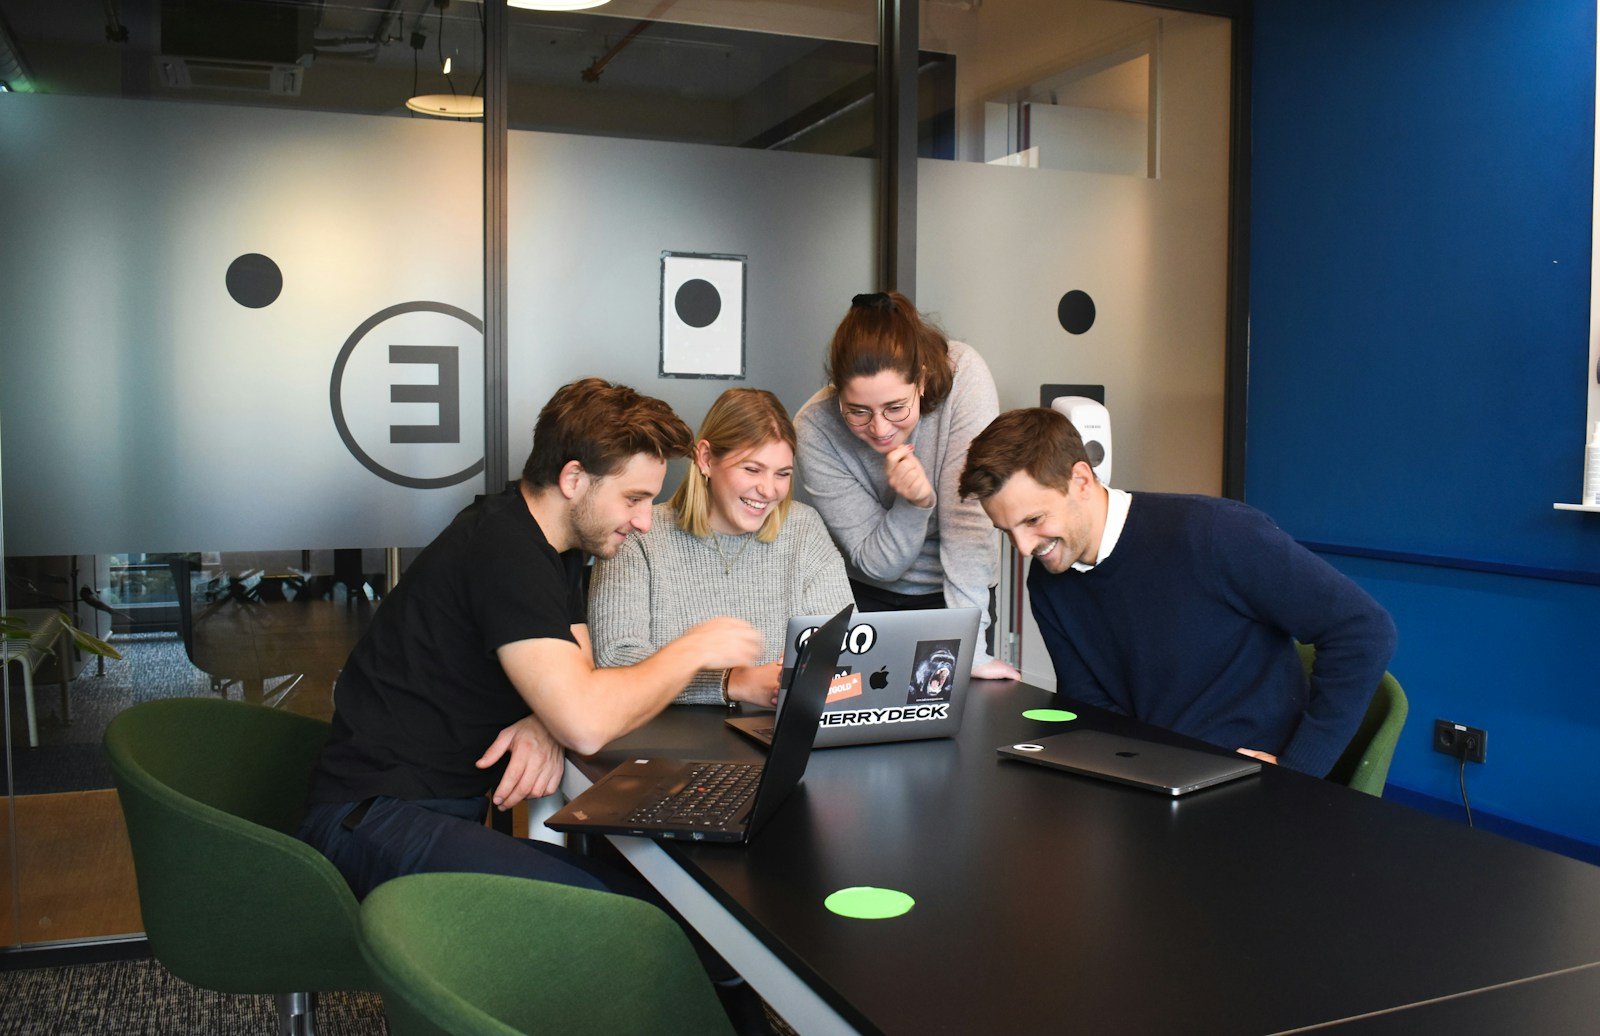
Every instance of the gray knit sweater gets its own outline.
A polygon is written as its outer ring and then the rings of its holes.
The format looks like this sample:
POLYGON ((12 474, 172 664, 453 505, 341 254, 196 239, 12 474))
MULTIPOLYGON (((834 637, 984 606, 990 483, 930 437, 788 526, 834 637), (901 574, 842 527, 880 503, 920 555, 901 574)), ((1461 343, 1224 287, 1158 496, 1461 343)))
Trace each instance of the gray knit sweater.
POLYGON ((951 341, 948 354, 955 370, 951 394, 932 414, 922 414, 909 439, 934 488, 936 502, 930 509, 919 508, 892 492, 884 476, 882 457, 852 432, 842 418, 831 386, 818 391, 797 414, 798 466, 808 500, 817 508, 844 557, 850 577, 897 593, 928 594, 943 591, 948 607, 978 607, 982 613, 975 664, 991 657, 983 650, 990 587, 998 581, 998 543, 995 531, 977 500, 961 501, 957 488, 970 442, 998 415, 997 392, 990 372, 978 353, 965 343, 951 341))
MULTIPOLYGON (((719 616, 733 616, 750 622, 763 636, 766 663, 781 658, 788 620, 795 615, 833 614, 853 600, 842 561, 818 513, 796 501, 774 542, 762 543, 753 535, 696 538, 680 528, 671 506, 656 504, 649 533, 629 537, 612 559, 595 561, 589 597, 588 621, 597 666, 622 666, 638 663, 700 621, 719 616)), ((680 704, 720 703, 720 670, 700 672, 676 700, 680 704)))

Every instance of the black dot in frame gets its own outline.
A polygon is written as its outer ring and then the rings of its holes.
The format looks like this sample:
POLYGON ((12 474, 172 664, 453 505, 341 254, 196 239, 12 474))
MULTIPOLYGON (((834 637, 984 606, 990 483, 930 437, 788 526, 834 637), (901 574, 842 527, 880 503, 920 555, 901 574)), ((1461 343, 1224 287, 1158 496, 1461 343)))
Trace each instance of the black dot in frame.
POLYGON ((696 328, 706 327, 716 320, 722 308, 722 300, 716 287, 704 279, 695 278, 684 282, 679 288, 674 299, 675 311, 684 324, 696 328))
POLYGON ((1076 335, 1083 334, 1092 327, 1096 316, 1095 306, 1091 297, 1083 291, 1073 290, 1063 295, 1059 303, 1057 313, 1060 324, 1068 333, 1076 335))
POLYGON ((267 256, 257 253, 247 253, 236 258, 227 269, 225 280, 228 293, 238 304, 250 308, 263 308, 273 303, 280 295, 283 285, 282 274, 277 264, 267 256))

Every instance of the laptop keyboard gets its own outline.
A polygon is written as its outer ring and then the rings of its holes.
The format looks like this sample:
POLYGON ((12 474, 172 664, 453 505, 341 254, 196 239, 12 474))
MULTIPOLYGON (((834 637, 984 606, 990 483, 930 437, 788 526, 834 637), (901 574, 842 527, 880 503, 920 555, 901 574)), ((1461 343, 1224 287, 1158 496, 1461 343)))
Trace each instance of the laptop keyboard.
POLYGON ((679 791, 658 802, 635 811, 626 818, 629 823, 658 823, 697 827, 725 827, 744 807, 759 781, 763 767, 761 763, 711 763, 697 766, 690 772, 687 784, 679 791))

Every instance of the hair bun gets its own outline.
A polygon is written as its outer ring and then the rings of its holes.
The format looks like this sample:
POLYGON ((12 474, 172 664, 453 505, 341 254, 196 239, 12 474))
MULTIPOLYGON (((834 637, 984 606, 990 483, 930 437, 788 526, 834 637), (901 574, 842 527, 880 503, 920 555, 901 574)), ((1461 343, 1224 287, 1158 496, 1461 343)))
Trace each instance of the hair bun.
POLYGON ((892 309, 892 301, 886 293, 880 292, 864 293, 855 295, 852 300, 852 307, 856 307, 886 310, 892 309))

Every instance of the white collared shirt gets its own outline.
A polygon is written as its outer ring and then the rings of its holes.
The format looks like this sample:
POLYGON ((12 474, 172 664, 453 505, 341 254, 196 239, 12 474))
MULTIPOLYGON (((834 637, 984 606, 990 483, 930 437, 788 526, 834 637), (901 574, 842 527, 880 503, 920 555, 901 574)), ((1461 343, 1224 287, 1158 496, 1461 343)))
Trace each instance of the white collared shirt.
POLYGON ((1115 548, 1125 525, 1131 502, 1131 493, 1106 486, 1108 497, 1108 505, 1105 524, 1099 546, 1098 554, 1093 564, 1073 562, 1071 566, 1076 571, 1087 571, 1106 560, 1115 548))

